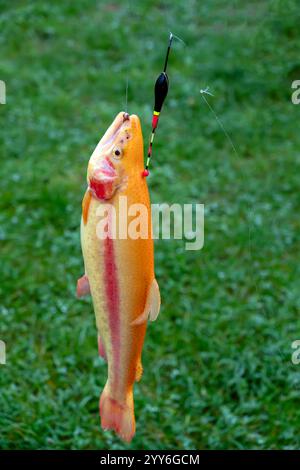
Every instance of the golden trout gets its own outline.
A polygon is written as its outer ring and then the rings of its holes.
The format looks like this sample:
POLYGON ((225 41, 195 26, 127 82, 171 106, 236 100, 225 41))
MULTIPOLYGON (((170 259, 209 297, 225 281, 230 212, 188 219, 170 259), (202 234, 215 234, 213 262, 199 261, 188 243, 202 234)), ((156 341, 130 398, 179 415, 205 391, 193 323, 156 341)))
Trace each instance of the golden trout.
POLYGON ((82 202, 81 241, 85 270, 85 274, 77 282, 77 293, 79 297, 90 292, 93 300, 98 336, 99 354, 107 360, 108 368, 108 378, 100 399, 100 412, 102 428, 114 430, 123 440, 130 442, 135 432, 135 425, 133 392, 134 382, 140 380, 142 373, 141 357, 148 318, 155 320, 159 314, 160 304, 159 288, 154 276, 154 260, 150 203, 146 179, 142 176, 144 165, 143 140, 139 117, 120 112, 97 145, 89 161, 87 173, 88 186, 82 202), (134 204, 141 204, 146 210, 146 236, 134 237, 128 236, 128 227, 123 226, 127 219, 122 212, 124 208, 121 203, 125 196, 128 209, 135 208, 134 204), (106 212, 106 237, 103 229, 99 235, 99 220, 106 212), (116 226, 112 230, 112 221, 116 221, 116 226))

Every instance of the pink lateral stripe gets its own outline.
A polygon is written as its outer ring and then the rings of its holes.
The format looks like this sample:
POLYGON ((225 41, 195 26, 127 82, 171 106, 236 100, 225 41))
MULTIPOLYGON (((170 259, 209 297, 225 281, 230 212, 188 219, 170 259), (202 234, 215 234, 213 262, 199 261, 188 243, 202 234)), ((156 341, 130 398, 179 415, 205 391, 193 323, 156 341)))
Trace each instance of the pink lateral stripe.
POLYGON ((104 279, 107 305, 109 316, 109 323, 112 346, 113 362, 113 368, 116 375, 114 373, 113 386, 116 387, 119 367, 120 363, 120 323, 119 300, 119 287, 115 260, 114 241, 108 236, 104 241, 104 279))

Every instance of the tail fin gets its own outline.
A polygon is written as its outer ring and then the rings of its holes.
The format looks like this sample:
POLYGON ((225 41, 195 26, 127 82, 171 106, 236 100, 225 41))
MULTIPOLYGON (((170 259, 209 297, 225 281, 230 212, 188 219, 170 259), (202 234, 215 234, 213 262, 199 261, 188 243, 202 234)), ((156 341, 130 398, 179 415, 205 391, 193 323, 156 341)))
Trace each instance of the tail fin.
POLYGON ((103 429, 106 430, 113 429, 125 442, 130 442, 135 434, 135 422, 134 411, 133 394, 132 389, 128 394, 125 402, 119 402, 111 396, 108 383, 107 383, 102 393, 100 400, 100 408, 101 424, 103 429))

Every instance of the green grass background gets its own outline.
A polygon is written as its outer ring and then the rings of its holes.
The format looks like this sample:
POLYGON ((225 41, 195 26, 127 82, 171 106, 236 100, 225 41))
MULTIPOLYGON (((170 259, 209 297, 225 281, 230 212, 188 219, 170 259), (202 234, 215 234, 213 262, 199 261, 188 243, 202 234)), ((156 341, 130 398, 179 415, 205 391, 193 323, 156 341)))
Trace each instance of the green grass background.
POLYGON ((0 6, 0 78, 7 83, 7 104, 0 107, 1 237, 1 299, 0 338, 7 343, 7 364, 0 367, 0 448, 10 449, 299 449, 300 397, 300 367, 291 363, 291 342, 300 337, 299 294, 299 231, 300 108, 291 103, 291 82, 300 78, 299 37, 299 6, 296 0, 246 2, 241 0, 105 2, 92 0, 66 1, 1 1, 0 6), (110 432, 104 433, 99 427, 98 398, 106 379, 106 367, 97 354, 94 316, 90 299, 77 301, 74 294, 76 281, 83 271, 78 229, 87 162, 94 147, 114 116, 125 107, 125 83, 129 79, 128 111, 140 115, 146 142, 150 129, 154 81, 161 70, 170 29, 185 40, 186 47, 175 41, 169 64, 170 89, 155 143, 153 165, 149 182, 152 202, 205 203, 205 247, 199 252, 185 251, 183 241, 157 241, 156 246, 156 272, 162 295, 162 307, 159 319, 149 326, 143 355, 144 375, 134 392, 138 433, 130 445, 124 444, 110 432), (198 91, 208 85, 215 96, 207 98, 233 140, 237 156, 198 91))

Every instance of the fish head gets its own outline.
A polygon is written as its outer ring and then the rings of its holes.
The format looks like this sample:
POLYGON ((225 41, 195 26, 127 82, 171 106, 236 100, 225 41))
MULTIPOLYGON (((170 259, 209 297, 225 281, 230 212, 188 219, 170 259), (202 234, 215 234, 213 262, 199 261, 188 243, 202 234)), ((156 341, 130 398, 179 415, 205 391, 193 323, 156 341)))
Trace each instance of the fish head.
POLYGON ((104 184, 110 184, 120 185, 125 179, 137 177, 141 177, 144 165, 143 142, 142 132, 140 122, 138 116, 121 112, 120 111, 99 142, 92 155, 89 162, 87 176, 89 186, 95 188, 104 184))

